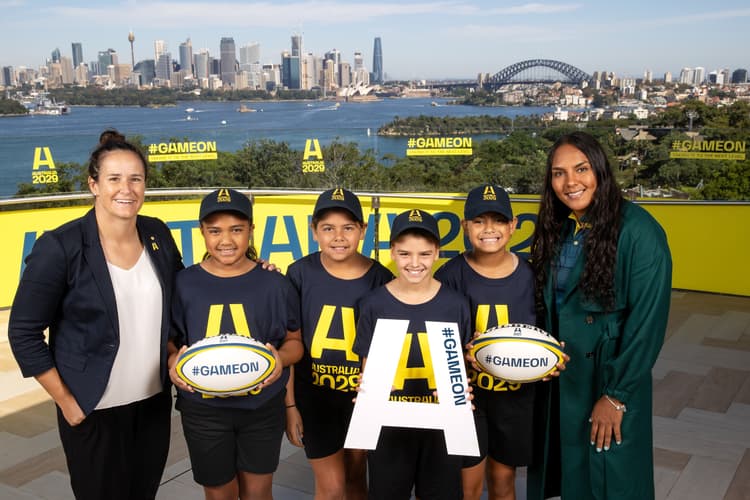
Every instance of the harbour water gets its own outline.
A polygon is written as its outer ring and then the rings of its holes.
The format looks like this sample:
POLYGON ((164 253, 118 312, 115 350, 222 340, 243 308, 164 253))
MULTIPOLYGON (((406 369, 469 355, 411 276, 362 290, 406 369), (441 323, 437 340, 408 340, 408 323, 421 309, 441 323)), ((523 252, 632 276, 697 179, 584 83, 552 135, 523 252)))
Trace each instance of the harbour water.
MULTIPOLYGON (((140 135, 146 144, 171 140, 216 141, 218 151, 236 151, 249 141, 266 139, 286 142, 294 149, 303 150, 306 139, 318 139, 322 147, 334 141, 358 143, 360 150, 372 150, 379 158, 386 154, 404 156, 407 138, 377 137, 377 129, 397 117, 425 115, 432 116, 466 116, 483 115, 511 117, 549 112, 549 108, 533 107, 480 107, 448 104, 441 99, 387 99, 373 102, 343 102, 338 106, 332 102, 277 101, 267 102, 182 102, 174 106, 158 108, 126 107, 72 107, 71 114, 63 116, 33 116, 0 118, 0 197, 13 196, 19 183, 30 182, 35 150, 46 147, 55 163, 70 162, 84 163, 103 129, 113 127, 129 136, 140 135), (256 112, 237 112, 242 103, 256 112)), ((46 151, 41 149, 42 159, 46 159, 46 151)))

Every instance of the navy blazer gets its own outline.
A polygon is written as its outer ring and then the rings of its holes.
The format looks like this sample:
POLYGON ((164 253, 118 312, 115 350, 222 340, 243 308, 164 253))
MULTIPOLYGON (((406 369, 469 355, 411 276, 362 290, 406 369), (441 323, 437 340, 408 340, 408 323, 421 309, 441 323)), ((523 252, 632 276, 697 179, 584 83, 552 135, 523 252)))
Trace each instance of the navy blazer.
MULTIPOLYGON (((92 412, 104 393, 119 345, 119 324, 115 295, 99 236, 94 208, 85 215, 45 233, 38 239, 26 260, 26 266, 13 302, 8 328, 8 337, 14 355, 25 377, 38 376, 55 366, 86 416, 92 412), (49 341, 45 343, 44 330, 49 326, 49 341)), ((140 238, 149 254, 162 289, 161 358, 161 376, 164 387, 168 385, 166 344, 170 327, 170 309, 175 273, 183 267, 179 252, 167 226, 159 219, 138 215, 136 225, 140 238)))

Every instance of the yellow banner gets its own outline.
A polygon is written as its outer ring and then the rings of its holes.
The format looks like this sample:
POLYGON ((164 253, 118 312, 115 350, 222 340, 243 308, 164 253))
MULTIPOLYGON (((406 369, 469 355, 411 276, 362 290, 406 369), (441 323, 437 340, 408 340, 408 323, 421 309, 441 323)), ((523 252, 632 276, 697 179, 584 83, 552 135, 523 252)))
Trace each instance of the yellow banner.
MULTIPOLYGON (((750 235, 745 226, 750 217, 750 204, 724 204, 643 202, 643 206, 655 216, 667 233, 674 263, 673 287, 684 289, 750 296, 750 266, 743 265, 750 242, 750 235), (696 228, 711 228, 710 231, 696 231, 696 228)), ((254 243, 261 257, 275 263, 283 270, 293 261, 319 249, 312 237, 309 224, 316 197, 312 195, 256 196, 254 209, 255 221, 254 243)), ((39 235, 85 213, 89 207, 64 207, 0 212, 0 223, 4 229, 4 243, 0 248, 0 307, 10 307, 23 267, 23 261, 39 235)), ((391 265, 388 247, 390 224, 397 214, 407 209, 418 208, 428 211, 438 219, 441 236, 441 263, 465 249, 460 223, 464 202, 457 200, 429 199, 407 199, 383 196, 380 200, 380 221, 378 225, 378 240, 379 260, 386 265, 391 265)), ((187 265, 200 261, 205 251, 197 220, 199 200, 147 202, 142 209, 142 214, 159 217, 168 224, 187 265)), ((509 247, 514 251, 523 254, 529 251, 538 208, 537 199, 530 197, 514 198, 513 209, 520 222, 509 247)), ((375 257, 375 215, 371 208, 371 198, 364 195, 361 199, 368 226, 361 250, 366 256, 375 257)))

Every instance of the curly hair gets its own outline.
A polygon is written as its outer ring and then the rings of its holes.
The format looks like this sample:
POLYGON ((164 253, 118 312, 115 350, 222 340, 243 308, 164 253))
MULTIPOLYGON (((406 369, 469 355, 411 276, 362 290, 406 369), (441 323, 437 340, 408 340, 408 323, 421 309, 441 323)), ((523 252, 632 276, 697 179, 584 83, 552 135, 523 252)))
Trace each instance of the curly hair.
POLYGON ((578 131, 561 136, 554 144, 548 153, 543 191, 531 249, 531 263, 535 273, 535 294, 538 312, 541 318, 544 311, 543 290, 548 279, 552 262, 557 258, 560 250, 563 225, 571 211, 556 195, 552 187, 552 162, 557 149, 564 145, 573 146, 586 156, 596 177, 597 186, 591 202, 586 211, 586 221, 592 225, 585 236, 583 249, 585 261, 584 270, 578 285, 582 291, 585 300, 596 303, 606 310, 612 310, 615 301, 614 280, 621 211, 624 200, 617 185, 606 154, 599 142, 591 135, 578 131))

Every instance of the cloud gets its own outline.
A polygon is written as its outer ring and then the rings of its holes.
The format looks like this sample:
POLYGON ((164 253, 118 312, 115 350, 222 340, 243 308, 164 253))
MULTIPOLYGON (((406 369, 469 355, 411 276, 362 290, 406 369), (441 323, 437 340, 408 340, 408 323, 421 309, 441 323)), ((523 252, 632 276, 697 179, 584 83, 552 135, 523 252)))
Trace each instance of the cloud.
POLYGON ((750 9, 736 9, 732 10, 719 10, 693 14, 644 20, 637 23, 641 26, 648 27, 689 24, 704 23, 710 20, 732 19, 744 17, 750 17, 750 9))
POLYGON ((451 28, 447 30, 449 35, 459 36, 463 38, 471 38, 488 40, 509 40, 515 42, 550 42, 574 39, 578 37, 579 33, 562 29, 553 29, 548 26, 522 25, 485 25, 469 24, 451 28))
POLYGON ((18 7, 26 5, 27 2, 24 0, 4 0, 0 1, 0 8, 7 8, 18 7))
POLYGON ((85 19, 106 25, 125 22, 136 23, 140 26, 165 27, 182 27, 197 24, 203 27, 211 26, 228 27, 285 27, 302 23, 335 24, 349 24, 353 22, 385 17, 468 12, 464 5, 455 2, 375 3, 338 2, 330 1, 297 2, 284 4, 265 2, 248 3, 218 2, 181 2, 159 1, 146 4, 129 2, 127 7, 115 17, 112 6, 74 7, 55 7, 50 9, 55 17, 85 19))
POLYGON ((520 5, 507 7, 502 7, 490 9, 486 12, 487 14, 504 15, 540 14, 551 14, 578 10, 582 8, 582 4, 561 4, 561 5, 537 3, 529 3, 520 5))

